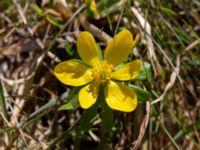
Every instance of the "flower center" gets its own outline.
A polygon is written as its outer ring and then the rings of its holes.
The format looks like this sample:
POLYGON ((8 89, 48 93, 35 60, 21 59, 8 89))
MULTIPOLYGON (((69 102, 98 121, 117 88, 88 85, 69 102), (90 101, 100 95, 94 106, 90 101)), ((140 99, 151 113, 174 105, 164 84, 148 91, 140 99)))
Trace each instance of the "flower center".
POLYGON ((112 71, 113 69, 113 65, 107 63, 107 61, 104 61, 98 66, 93 67, 92 71, 92 75, 94 79, 98 81, 102 84, 103 84, 108 80, 110 80, 112 71))

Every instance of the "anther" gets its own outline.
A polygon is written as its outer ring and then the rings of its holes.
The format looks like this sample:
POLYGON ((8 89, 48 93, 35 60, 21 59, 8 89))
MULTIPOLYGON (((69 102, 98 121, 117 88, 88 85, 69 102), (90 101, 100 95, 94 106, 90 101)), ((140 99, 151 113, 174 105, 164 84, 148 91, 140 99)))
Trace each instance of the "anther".
POLYGON ((93 67, 92 74, 94 79, 97 80, 102 84, 103 84, 108 80, 110 80, 113 67, 113 65, 107 63, 107 61, 103 61, 100 66, 97 66, 93 67))

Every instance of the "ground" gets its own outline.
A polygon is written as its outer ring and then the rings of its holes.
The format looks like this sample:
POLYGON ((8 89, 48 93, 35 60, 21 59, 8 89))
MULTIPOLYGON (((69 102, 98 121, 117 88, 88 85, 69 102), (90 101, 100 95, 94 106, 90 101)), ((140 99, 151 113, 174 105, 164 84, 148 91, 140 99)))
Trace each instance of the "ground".
POLYGON ((0 17, 0 149, 107 149, 127 150, 132 149, 150 150, 171 149, 182 149, 193 150, 200 149, 200 37, 200 2, 196 0, 177 0, 171 1, 152 0, 148 1, 140 0, 97 0, 91 5, 83 0, 74 1, 70 0, 1 0, 0 5, 1 12, 0 17), (98 45, 103 51, 109 40, 124 28, 128 29, 138 41, 131 54, 124 64, 135 59, 140 59, 143 63, 143 67, 138 78, 132 81, 123 83, 133 88, 137 94, 139 104, 133 112, 127 113, 109 110, 106 114, 100 108, 85 110, 79 107, 77 95, 80 88, 65 85, 56 78, 53 72, 56 65, 63 61, 80 58, 77 52, 76 41, 81 31, 88 31, 94 36, 98 45))

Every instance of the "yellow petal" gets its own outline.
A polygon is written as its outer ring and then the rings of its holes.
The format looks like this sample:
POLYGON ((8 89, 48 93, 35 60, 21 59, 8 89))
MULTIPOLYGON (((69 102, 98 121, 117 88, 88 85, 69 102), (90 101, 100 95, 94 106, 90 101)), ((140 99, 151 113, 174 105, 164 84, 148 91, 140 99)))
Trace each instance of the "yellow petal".
POLYGON ((93 80, 92 73, 92 69, 89 68, 85 66, 84 65, 74 61, 66 61, 59 64, 55 67, 54 72, 55 75, 62 83, 73 86, 79 86, 84 85, 92 81, 93 80))
POLYGON ((90 11, 92 11, 96 16, 97 10, 96 4, 95 0, 85 0, 86 6, 89 7, 90 11))
POLYGON ((100 58, 97 47, 94 37, 89 32, 85 31, 83 32, 81 32, 78 38, 77 42, 77 46, 78 52, 83 61, 84 61, 89 64, 93 66, 98 65, 100 62, 100 58))
POLYGON ((114 37, 114 39, 109 42, 105 50, 105 55, 104 59, 107 60, 108 63, 113 64, 113 66, 116 66, 120 64, 126 58, 127 58, 131 51, 133 47, 133 43, 134 45, 132 34, 127 30, 123 30, 114 37))
POLYGON ((87 85, 80 90, 79 95, 79 102, 81 107, 85 109, 86 109, 90 107, 96 102, 98 95, 99 88, 99 84, 97 82, 93 82, 93 83, 87 85))
POLYGON ((141 66, 142 66, 142 62, 138 59, 136 60, 135 60, 123 66, 119 69, 113 72, 112 73, 112 77, 111 77, 112 79, 121 80, 129 80, 133 79, 138 76, 141 66))
POLYGON ((135 93, 132 89, 127 86, 116 82, 110 81, 109 81, 106 86, 104 90, 106 101, 109 107, 113 109, 125 112, 130 112, 134 110, 136 108, 137 104, 137 97, 135 93))

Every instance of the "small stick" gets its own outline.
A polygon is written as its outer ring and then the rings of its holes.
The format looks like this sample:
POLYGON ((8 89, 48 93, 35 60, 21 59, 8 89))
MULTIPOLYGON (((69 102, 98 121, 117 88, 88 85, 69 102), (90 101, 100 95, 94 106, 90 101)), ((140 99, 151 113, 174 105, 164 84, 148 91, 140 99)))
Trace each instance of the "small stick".
POLYGON ((101 30, 97 27, 94 25, 90 23, 86 20, 85 16, 81 15, 80 14, 79 20, 81 25, 82 25, 84 29, 90 32, 96 37, 100 40, 107 43, 112 39, 108 34, 101 30))
POLYGON ((159 102, 163 100, 164 96, 166 95, 170 88, 171 89, 172 88, 176 80, 177 74, 178 72, 179 74, 180 68, 180 56, 178 56, 176 60, 176 63, 177 65, 175 69, 172 73, 170 77, 170 80, 166 86, 164 91, 162 95, 158 98, 155 100, 151 102, 151 106, 152 105, 159 102))
POLYGON ((150 103, 148 100, 146 103, 146 115, 145 115, 142 123, 140 127, 140 130, 137 140, 133 142, 133 146, 134 144, 133 148, 130 149, 132 150, 137 150, 139 147, 143 138, 148 125, 150 114, 150 103))

